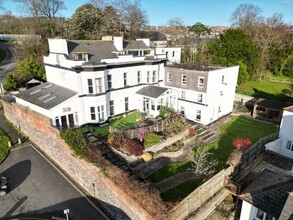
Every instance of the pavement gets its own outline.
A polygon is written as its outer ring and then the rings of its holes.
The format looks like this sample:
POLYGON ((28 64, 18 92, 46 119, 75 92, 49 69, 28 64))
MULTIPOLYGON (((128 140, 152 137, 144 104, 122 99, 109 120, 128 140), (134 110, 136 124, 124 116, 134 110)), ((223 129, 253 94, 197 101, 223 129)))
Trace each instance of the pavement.
POLYGON ((108 219, 92 202, 51 163, 31 144, 25 144, 20 147, 13 149, 6 160, 0 165, 0 171, 1 175, 7 177, 9 190, 8 194, 0 198, 0 219, 8 219, 18 217, 32 217, 54 219, 66 219, 64 212, 64 210, 69 209, 69 219, 80 220, 78 219, 95 220, 100 220, 108 219))
POLYGON ((4 115, 4 109, 0 110, 0 129, 2 129, 7 135, 9 137, 12 144, 13 145, 17 144, 19 137, 23 142, 26 139, 24 135, 21 133, 7 120, 6 119, 4 115))

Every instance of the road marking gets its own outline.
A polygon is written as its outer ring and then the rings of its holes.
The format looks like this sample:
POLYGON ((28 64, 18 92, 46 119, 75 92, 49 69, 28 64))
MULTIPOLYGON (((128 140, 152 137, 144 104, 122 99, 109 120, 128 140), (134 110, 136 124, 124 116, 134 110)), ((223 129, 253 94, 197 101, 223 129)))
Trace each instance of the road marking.
POLYGON ((10 150, 11 152, 14 151, 24 148, 28 147, 32 144, 25 144, 27 145, 23 145, 19 147, 14 148, 10 150))
MULTIPOLYGON (((75 190, 91 204, 105 219, 110 220, 93 202, 73 183, 63 172, 44 155, 32 144, 28 144, 28 145, 21 147, 18 149, 24 148, 30 146, 42 157, 60 174, 75 190)), ((15 150, 17 150, 16 148, 15 150)))

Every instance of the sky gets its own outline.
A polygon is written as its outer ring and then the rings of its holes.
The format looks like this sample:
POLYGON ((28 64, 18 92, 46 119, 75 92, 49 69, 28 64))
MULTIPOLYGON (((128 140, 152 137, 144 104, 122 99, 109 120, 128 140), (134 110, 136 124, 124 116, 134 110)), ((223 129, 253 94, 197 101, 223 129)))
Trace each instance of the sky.
MULTIPOLYGON (((276 13, 282 13, 285 22, 293 25, 293 0, 141 0, 142 8, 146 10, 149 21, 149 25, 157 26, 162 25, 166 25, 170 18, 179 17, 185 25, 192 25, 198 22, 211 26, 230 26, 230 17, 234 10, 241 4, 252 4, 262 8, 262 15, 265 17, 269 17, 276 13)), ((64 0, 65 2, 66 10, 61 10, 61 16, 69 19, 78 7, 89 1, 87 0, 64 0)), ((20 0, 0 0, 1 5, 0 6, 17 15, 25 15, 19 4, 20 0)), ((3 9, 0 13, 4 13, 3 9)))

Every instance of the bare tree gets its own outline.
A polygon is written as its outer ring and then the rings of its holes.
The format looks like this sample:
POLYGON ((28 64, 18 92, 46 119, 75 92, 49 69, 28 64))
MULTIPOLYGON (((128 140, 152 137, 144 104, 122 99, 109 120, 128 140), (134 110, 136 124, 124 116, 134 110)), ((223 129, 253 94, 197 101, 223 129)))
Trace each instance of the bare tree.
POLYGON ((218 164, 217 161, 209 159, 209 156, 213 153, 208 152, 207 148, 203 145, 199 145, 198 147, 197 145, 197 150, 195 155, 191 156, 190 161, 191 159, 192 165, 192 166, 191 170, 197 175, 209 175, 213 173, 214 173, 214 169, 217 164, 218 164))
POLYGON ((244 29, 246 29, 252 27, 256 25, 263 20, 263 17, 261 15, 262 11, 259 7, 252 4, 241 4, 232 14, 230 18, 231 23, 232 21, 232 26, 237 27, 244 29))
POLYGON ((183 22, 181 18, 177 17, 172 17, 174 18, 170 18, 167 23, 167 26, 163 27, 161 31, 162 31, 162 33, 166 35, 169 42, 169 45, 173 46, 177 44, 184 44, 181 42, 183 42, 187 34, 187 28, 185 27, 183 22))
POLYGON ((24 8, 25 12, 30 14, 34 17, 46 17, 50 19, 51 19, 55 18, 58 13, 65 8, 64 0, 22 0, 23 5, 24 3, 24 8))

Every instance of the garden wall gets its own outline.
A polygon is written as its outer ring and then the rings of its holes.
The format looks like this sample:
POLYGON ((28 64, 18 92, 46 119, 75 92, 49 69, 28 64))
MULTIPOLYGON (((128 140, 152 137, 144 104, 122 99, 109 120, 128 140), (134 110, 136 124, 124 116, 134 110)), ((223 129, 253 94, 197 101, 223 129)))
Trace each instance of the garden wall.
POLYGON ((232 171, 231 167, 228 168, 223 170, 215 175, 200 186, 197 188, 183 200, 176 206, 174 207, 173 212, 173 219, 176 220, 181 220, 185 219, 199 208, 206 202, 213 197, 221 190, 223 189, 225 177, 230 175, 232 171))
POLYGON ((82 160, 78 159, 64 141, 60 138, 59 131, 52 127, 51 124, 50 119, 46 117, 14 103, 7 103, 3 102, 5 116, 24 133, 64 171, 85 190, 92 196, 100 200, 104 208, 114 215, 115 219, 127 219, 127 215, 132 219, 154 219, 150 215, 120 188, 119 188, 112 182, 102 174, 98 168, 82 160))

